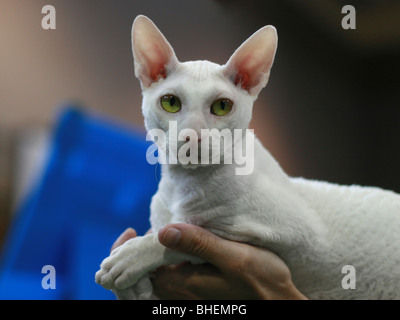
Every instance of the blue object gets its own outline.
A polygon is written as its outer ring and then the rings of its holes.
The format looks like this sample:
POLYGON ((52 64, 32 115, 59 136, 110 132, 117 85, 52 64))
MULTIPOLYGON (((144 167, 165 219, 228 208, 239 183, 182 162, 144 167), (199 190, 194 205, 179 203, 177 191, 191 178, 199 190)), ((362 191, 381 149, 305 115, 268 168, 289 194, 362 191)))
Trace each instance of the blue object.
POLYGON ((102 260, 109 255, 111 245, 127 227, 134 227, 139 234, 144 234, 149 228, 149 208, 151 197, 156 191, 159 180, 157 166, 148 164, 146 160, 146 151, 150 145, 143 134, 88 114, 74 107, 67 107, 61 114, 54 132, 48 161, 39 185, 34 189, 18 212, 10 228, 2 254, 0 274, 0 299, 115 299, 113 294, 95 283, 94 276, 102 260), (56 289, 43 289, 42 280, 48 274, 41 272, 44 265, 54 266, 56 273, 55 279, 56 289))

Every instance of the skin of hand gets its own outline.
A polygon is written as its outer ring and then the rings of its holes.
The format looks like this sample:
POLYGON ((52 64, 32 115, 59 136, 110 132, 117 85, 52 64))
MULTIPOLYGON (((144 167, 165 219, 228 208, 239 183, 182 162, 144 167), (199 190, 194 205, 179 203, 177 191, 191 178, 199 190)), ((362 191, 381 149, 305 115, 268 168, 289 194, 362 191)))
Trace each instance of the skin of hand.
MULTIPOLYGON (((240 299, 289 300, 307 299, 293 284, 290 271, 283 261, 275 254, 269 250, 224 239, 198 226, 180 223, 165 226, 158 232, 159 242, 168 248, 201 258, 208 263, 196 265, 185 262, 177 265, 163 266, 156 270, 152 279, 155 295, 161 299, 240 299)), ((133 228, 128 228, 115 242, 112 249, 117 247, 129 239, 137 236, 133 228)))

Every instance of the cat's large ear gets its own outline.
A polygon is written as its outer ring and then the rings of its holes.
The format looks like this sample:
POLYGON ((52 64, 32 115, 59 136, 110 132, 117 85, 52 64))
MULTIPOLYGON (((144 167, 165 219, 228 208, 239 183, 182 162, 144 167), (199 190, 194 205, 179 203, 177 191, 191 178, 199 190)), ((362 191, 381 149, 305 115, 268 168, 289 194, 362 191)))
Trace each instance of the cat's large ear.
POLYGON ((147 88, 154 82, 155 82, 162 78, 166 78, 169 72, 173 70, 178 62, 174 52, 171 46, 160 31, 150 19, 142 15, 138 15, 135 20, 132 27, 132 42, 135 70, 135 75, 140 80, 142 87, 147 88))
POLYGON ((236 85, 248 91, 250 95, 257 96, 263 87, 267 84, 274 59, 277 46, 277 34, 276 29, 272 26, 265 26, 257 31, 240 46, 234 53, 224 67, 225 69, 225 75, 236 85))

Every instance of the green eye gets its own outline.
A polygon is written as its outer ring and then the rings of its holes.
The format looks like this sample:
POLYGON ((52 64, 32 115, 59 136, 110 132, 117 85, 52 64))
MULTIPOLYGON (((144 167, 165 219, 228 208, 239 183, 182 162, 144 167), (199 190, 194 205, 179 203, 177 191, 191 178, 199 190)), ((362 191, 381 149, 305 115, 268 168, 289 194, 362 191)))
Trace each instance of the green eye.
POLYGON ((232 108, 233 104, 233 103, 231 100, 223 98, 216 100, 212 105, 210 110, 212 114, 219 116, 224 116, 230 112, 232 108))
POLYGON ((174 113, 178 112, 181 108, 181 102, 178 97, 171 95, 164 95, 166 96, 161 97, 160 101, 163 109, 170 113, 174 113))

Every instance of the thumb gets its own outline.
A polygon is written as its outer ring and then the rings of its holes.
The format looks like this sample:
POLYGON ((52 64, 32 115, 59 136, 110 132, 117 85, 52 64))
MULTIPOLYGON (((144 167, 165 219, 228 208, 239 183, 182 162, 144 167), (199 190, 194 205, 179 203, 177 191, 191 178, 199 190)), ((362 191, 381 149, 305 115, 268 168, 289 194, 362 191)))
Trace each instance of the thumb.
POLYGON ((189 224, 180 223, 165 226, 158 232, 158 238, 161 244, 171 249, 197 257, 207 261, 219 267, 226 265, 227 261, 234 258, 236 251, 231 242, 221 238, 210 232, 198 226, 189 224))

